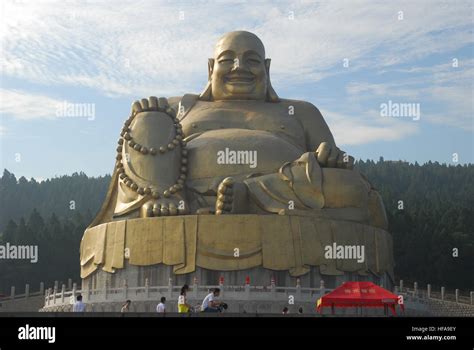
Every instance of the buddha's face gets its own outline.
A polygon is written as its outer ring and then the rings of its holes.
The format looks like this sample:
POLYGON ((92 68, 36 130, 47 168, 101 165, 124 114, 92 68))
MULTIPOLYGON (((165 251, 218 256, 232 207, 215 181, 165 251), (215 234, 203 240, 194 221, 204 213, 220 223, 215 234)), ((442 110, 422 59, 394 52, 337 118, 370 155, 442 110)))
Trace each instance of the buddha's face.
POLYGON ((253 34, 246 32, 232 32, 223 37, 218 43, 215 50, 214 61, 211 72, 212 95, 214 100, 265 100, 267 89, 267 72, 265 64, 265 53, 264 48, 260 40, 253 34))

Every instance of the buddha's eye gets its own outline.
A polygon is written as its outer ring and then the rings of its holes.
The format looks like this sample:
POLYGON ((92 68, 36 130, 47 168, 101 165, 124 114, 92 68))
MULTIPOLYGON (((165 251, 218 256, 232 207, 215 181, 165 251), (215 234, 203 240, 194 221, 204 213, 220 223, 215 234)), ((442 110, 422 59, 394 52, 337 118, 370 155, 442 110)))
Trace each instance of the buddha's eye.
POLYGON ((248 62, 252 64, 260 64, 260 60, 256 59, 248 59, 248 62))
POLYGON ((222 59, 218 62, 221 63, 232 63, 235 61, 232 59, 222 59))

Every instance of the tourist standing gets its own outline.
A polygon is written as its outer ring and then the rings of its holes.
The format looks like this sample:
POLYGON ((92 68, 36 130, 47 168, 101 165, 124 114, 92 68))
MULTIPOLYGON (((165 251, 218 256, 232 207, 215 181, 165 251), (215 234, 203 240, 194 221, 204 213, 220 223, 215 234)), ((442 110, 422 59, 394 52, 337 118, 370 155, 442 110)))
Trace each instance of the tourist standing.
POLYGON ((82 301, 82 295, 80 294, 76 297, 76 301, 74 304, 73 308, 73 312, 85 312, 86 308, 86 306, 82 301))
POLYGON ((191 306, 187 303, 186 294, 189 289, 189 287, 186 283, 181 289, 180 295, 178 299, 178 313, 186 313, 190 312, 191 306))
POLYGON ((156 311, 159 313, 166 313, 166 304, 165 306, 166 299, 165 297, 161 297, 160 302, 157 306, 156 311))

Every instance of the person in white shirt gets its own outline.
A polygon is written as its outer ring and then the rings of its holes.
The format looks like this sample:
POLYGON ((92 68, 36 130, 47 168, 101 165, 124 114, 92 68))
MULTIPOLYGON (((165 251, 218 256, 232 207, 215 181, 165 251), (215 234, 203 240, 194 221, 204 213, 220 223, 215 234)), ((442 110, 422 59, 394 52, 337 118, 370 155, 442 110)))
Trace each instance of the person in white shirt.
POLYGON ((201 311, 204 312, 219 312, 219 308, 218 307, 223 303, 221 302, 216 300, 218 297, 220 293, 220 289, 218 288, 214 288, 212 292, 205 297, 201 306, 201 311))
POLYGON ((86 308, 86 306, 82 301, 82 295, 78 295, 76 298, 76 302, 74 304, 73 308, 73 312, 85 312, 86 308))
POLYGON ((161 297, 160 301, 161 301, 157 306, 156 311, 159 313, 166 313, 166 304, 165 306, 166 299, 165 297, 161 297))

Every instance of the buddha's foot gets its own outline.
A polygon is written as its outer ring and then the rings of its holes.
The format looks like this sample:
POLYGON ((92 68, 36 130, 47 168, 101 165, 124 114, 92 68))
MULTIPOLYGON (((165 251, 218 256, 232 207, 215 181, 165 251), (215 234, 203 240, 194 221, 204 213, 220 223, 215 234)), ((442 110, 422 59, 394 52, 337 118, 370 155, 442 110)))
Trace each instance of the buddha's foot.
POLYGON ((234 186, 235 180, 231 177, 227 177, 219 184, 217 192, 218 192, 217 197, 215 208, 216 209, 215 214, 218 215, 227 214, 231 213, 233 208, 234 196, 234 186))
POLYGON ((165 198, 157 200, 154 199, 147 202, 142 206, 141 211, 141 217, 149 217, 168 216, 183 215, 188 213, 188 207, 186 203, 178 198, 165 198))

